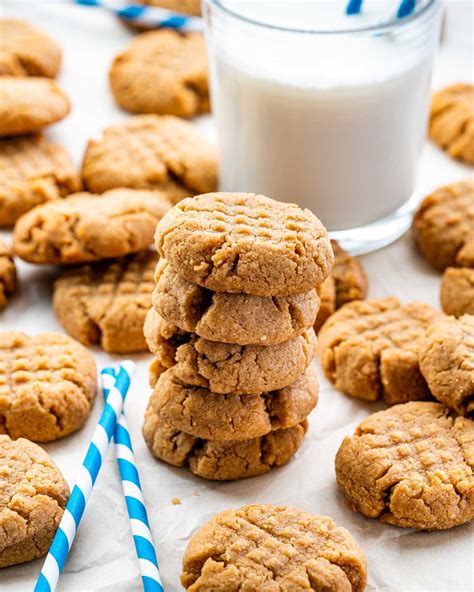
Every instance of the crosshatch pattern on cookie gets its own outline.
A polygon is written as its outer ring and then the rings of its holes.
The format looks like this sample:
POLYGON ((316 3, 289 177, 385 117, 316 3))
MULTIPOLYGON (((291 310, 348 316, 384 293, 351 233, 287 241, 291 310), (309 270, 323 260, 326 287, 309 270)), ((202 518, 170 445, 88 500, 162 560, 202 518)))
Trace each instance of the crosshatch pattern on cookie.
POLYGON ((395 297, 376 300, 350 302, 331 316, 318 334, 317 353, 326 376, 336 387, 347 394, 357 398, 372 401, 382 398, 389 404, 401 403, 410 400, 426 399, 431 397, 427 384, 420 371, 418 359, 420 347, 427 327, 434 321, 443 317, 443 313, 424 303, 413 302, 402 305, 395 297))
POLYGON ((34 441, 43 442, 52 441, 67 435, 80 428, 89 415, 96 392, 96 370, 95 363, 90 353, 78 343, 66 336, 53 333, 45 333, 32 337, 20 332, 8 332, 0 334, 0 433, 7 433, 13 438, 26 437, 34 441))
POLYGON ((286 295, 305 292, 322 283, 329 274, 334 257, 326 231, 319 220, 308 210, 302 210, 295 204, 282 203, 260 195, 240 193, 212 193, 181 201, 158 225, 155 237, 157 249, 182 276, 191 281, 215 291, 245 293, 262 296, 286 295))
POLYGON ((147 347, 143 331, 143 327, 146 315, 151 305, 151 294, 154 287, 153 275, 158 258, 156 251, 148 250, 116 260, 108 260, 92 265, 82 266, 67 272, 57 279, 54 285, 53 307, 62 325, 68 333, 86 345, 98 344, 106 351, 118 353, 145 351, 147 347))
POLYGON ((450 528, 474 519, 474 487, 472 445, 474 435, 474 421, 461 417, 452 417, 448 409, 439 403, 423 402, 411 402, 369 415, 358 427, 352 437, 346 437, 336 455, 336 474, 338 482, 354 510, 387 523, 403 527, 429 530, 450 528))
POLYGON ((18 217, 35 206, 50 200, 56 199, 78 191, 82 188, 79 176, 74 170, 72 163, 67 152, 62 146, 50 143, 40 136, 24 136, 18 138, 0 139, 0 225, 12 225, 18 217))
POLYGON ((190 123, 173 116, 139 115, 129 118, 122 123, 104 129, 102 138, 89 142, 84 159, 82 171, 84 182, 91 191, 101 193, 114 187, 128 187, 138 189, 157 189, 162 191, 174 202, 195 194, 215 190, 217 185, 217 159, 215 149, 206 142, 190 123))

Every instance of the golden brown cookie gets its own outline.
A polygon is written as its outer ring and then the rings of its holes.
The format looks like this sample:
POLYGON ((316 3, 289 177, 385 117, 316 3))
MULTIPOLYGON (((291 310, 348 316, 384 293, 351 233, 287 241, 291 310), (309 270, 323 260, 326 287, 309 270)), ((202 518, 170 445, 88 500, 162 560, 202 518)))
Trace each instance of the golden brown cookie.
POLYGON ((63 146, 50 143, 40 136, 22 136, 24 137, 0 139, 0 226, 8 226, 13 224, 20 216, 34 207, 45 202, 63 197, 71 193, 80 191, 81 187, 80 177, 75 170, 68 154, 63 146))
POLYGON ((154 285, 153 274, 158 257, 155 251, 147 250, 119 259, 108 260, 92 265, 86 265, 66 271, 54 283, 53 306, 60 323, 68 333, 85 345, 99 344, 105 351, 116 353, 147 351, 143 330, 146 314, 151 305, 151 294, 154 285))
POLYGON ((195 333, 206 340, 243 345, 253 344, 266 345, 276 345, 297 337, 313 324, 319 307, 318 291, 313 289, 306 293, 287 296, 264 297, 245 294, 233 294, 222 292, 212 292, 179 276, 163 258, 158 264, 155 277, 157 284, 152 297, 153 306, 165 320, 188 332, 195 333))
POLYGON ((96 366, 92 355, 81 345, 74 340, 64 335, 53 333, 43 333, 32 337, 20 332, 0 332, 0 433, 6 433, 13 438, 24 437, 39 442, 49 442, 63 437, 81 428, 89 416, 96 393, 96 366))
POLYGON ((360 261, 341 248, 336 240, 331 240, 331 244, 334 254, 334 265, 330 275, 325 281, 322 286, 321 299, 321 304, 314 327, 316 333, 333 312, 345 304, 352 301, 365 299, 367 294, 368 286, 367 277, 360 261))
POLYGON ((11 250, 0 237, 0 311, 6 307, 7 303, 7 296, 9 296, 17 289, 17 278, 16 269, 11 250))
POLYGON ((454 410, 461 415, 474 417, 474 316, 464 315, 458 319, 448 317, 431 325, 428 329, 420 351, 420 369, 432 393, 441 403, 454 410))
POLYGON ((13 19, 0 19, 0 29, 1 51, 9 57, 14 65, 13 69, 22 71, 23 75, 34 76, 43 76, 53 78, 58 74, 61 62, 61 50, 58 44, 50 37, 24 21, 13 19))
POLYGON ((126 110, 135 113, 150 113, 175 115, 182 117, 189 117, 208 112, 210 108, 209 97, 206 46, 202 33, 193 33, 183 34, 171 29, 162 29, 144 33, 134 38, 127 48, 114 59, 109 75, 111 89, 117 103, 126 110))
POLYGON ((149 310, 145 324, 144 330, 149 348, 156 356, 151 373, 152 387, 156 381, 153 375, 172 367, 177 378, 188 385, 204 387, 216 393, 256 394, 283 388, 295 382, 308 366, 313 358, 316 345, 316 339, 313 329, 309 329, 293 339, 274 346, 244 345, 230 344, 206 340, 194 334, 183 331, 175 325, 164 320, 153 308, 149 310))
POLYGON ((337 480, 353 510, 396 526, 426 530, 446 529, 468 522, 474 518, 474 479, 473 475, 474 455, 474 421, 461 417, 453 418, 448 409, 439 403, 429 402, 410 402, 372 414, 359 425, 353 436, 345 438, 336 456, 336 472, 337 480))
POLYGON ((43 128, 64 118, 70 112, 70 102, 66 95, 54 81, 43 77, 31 77, 23 78, 19 77, 3 76, 0 80, 0 136, 12 136, 36 133, 43 128))
POLYGON ((297 205, 279 202, 264 196, 245 193, 211 193, 184 200, 173 208, 162 220, 156 230, 155 241, 158 252, 186 279, 209 289, 219 292, 244 293, 266 297, 307 292, 324 281, 329 274, 333 263, 333 254, 326 230, 319 220, 308 210, 302 210, 297 205))
POLYGON ((441 284, 440 299, 443 310, 448 314, 458 317, 464 314, 474 314, 474 268, 455 268, 449 267, 444 272, 441 284))
POLYGON ((0 47, 0 76, 25 76, 26 73, 15 56, 9 53, 4 51, 0 47))
POLYGON ((50 546, 63 514, 69 495, 69 488, 61 473, 48 454, 39 446, 23 438, 12 440, 6 435, 0 435, 0 464, 1 468, 0 493, 0 568, 32 560, 46 554, 50 546))
POLYGON ((423 200, 415 213, 413 221, 413 233, 415 241, 419 249, 431 265, 437 269, 442 270, 449 266, 464 267, 474 267, 474 177, 466 180, 439 188, 423 200))
POLYGON ((196 16, 200 16, 201 14, 200 0, 140 0, 139 3, 142 4, 152 5, 158 7, 167 9, 175 12, 180 13, 196 16))
POLYGON ((192 124, 173 116, 139 115, 127 119, 123 122, 106 128, 101 139, 90 141, 85 154, 82 171, 84 181, 89 190, 98 193, 117 187, 128 187, 138 189, 156 189, 162 191, 174 202, 202 192, 215 190, 217 183, 217 161, 216 152, 196 130, 192 124))
POLYGON ((263 474, 276 467, 286 464, 297 451, 307 430, 307 422, 291 428, 273 431, 262 437, 249 440, 218 442, 199 439, 178 430, 166 423, 149 407, 145 415, 143 434, 146 442, 153 455, 169 464, 180 467, 188 466, 192 473, 206 479, 223 481, 247 478, 263 474))
POLYGON ((331 316, 318 334, 317 353, 326 376, 338 389, 351 396, 365 400, 372 401, 382 398, 390 405, 408 401, 430 398, 429 390, 419 368, 418 357, 427 327, 434 321, 443 317, 442 313, 428 305, 420 302, 412 302, 402 305, 397 298, 392 298, 358 301, 347 304, 331 316))
POLYGON ((24 260, 34 263, 81 263, 126 255, 146 249, 152 242, 153 233, 157 223, 170 206, 168 199, 160 192, 120 189, 111 191, 99 196, 86 193, 74 194, 65 199, 55 200, 36 207, 25 214, 18 220, 14 228, 13 241, 14 252, 24 260))
POLYGON ((435 93, 432 100, 429 127, 429 135, 439 146, 447 151, 451 157, 461 159, 474 165, 474 85, 459 83, 445 88, 435 93))
POLYGON ((281 506, 254 504, 235 510, 227 510, 216 515, 197 532, 190 540, 183 559, 182 585, 190 592, 224 592, 253 591, 296 592, 301 591, 338 592, 364 592, 367 579, 367 564, 364 554, 347 530, 337 526, 330 517, 311 514, 297 508, 281 506))
POLYGON ((198 438, 222 442, 234 440, 247 440, 261 436, 275 430, 293 427, 303 422, 317 404, 319 388, 316 374, 312 369, 308 369, 290 386, 277 390, 260 394, 238 395, 234 393, 226 394, 213 393, 206 388, 187 385, 177 378, 174 368, 170 368, 161 375, 151 396, 148 407, 166 423, 181 431, 198 438))

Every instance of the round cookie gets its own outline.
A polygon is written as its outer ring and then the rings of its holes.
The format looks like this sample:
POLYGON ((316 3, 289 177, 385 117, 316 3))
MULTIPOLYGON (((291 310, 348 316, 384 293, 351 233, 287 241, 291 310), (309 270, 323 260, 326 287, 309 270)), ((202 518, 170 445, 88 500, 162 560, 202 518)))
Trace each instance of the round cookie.
POLYGON ((183 278, 164 259, 160 259, 156 270, 155 279, 157 283, 152 296, 153 306, 164 319, 185 331, 193 333, 207 340, 243 345, 256 344, 269 346, 282 343, 300 335, 313 325, 320 303, 318 292, 315 288, 306 293, 287 296, 264 297, 245 294, 234 294, 222 292, 212 292, 183 278))
POLYGON ((428 329, 420 351, 420 369, 432 393, 440 402, 464 416, 474 416, 474 316, 465 315, 457 319, 449 317, 433 324, 428 329))
POLYGON ((13 225, 20 216, 34 207, 45 202, 63 197, 71 193, 80 191, 81 187, 80 177, 75 170, 68 154, 63 146, 50 143, 40 136, 21 136, 23 137, 0 139, 0 226, 6 226, 13 225))
POLYGON ((0 433, 7 434, 13 438, 24 437, 37 442, 47 442, 59 439, 81 428, 89 416, 96 393, 97 382, 96 367, 93 357, 83 346, 67 336, 55 333, 43 333, 32 337, 20 332, 0 332, 0 433))
POLYGON ((189 117, 208 112, 210 108, 209 97, 206 46, 202 33, 191 33, 183 34, 171 29, 162 29, 144 33, 134 38, 127 48, 114 59, 109 75, 110 85, 116 101, 123 109, 135 113, 150 113, 176 115, 182 117, 189 117))
POLYGON ((193 125, 176 117, 152 115, 138 115, 128 118, 123 122, 104 129, 102 139, 90 141, 85 154, 82 169, 83 180, 90 191, 100 193, 113 188, 128 187, 136 189, 154 189, 162 191, 173 202, 207 191, 215 190, 217 185, 217 155, 215 149, 201 136, 193 125))
POLYGON ((54 81, 46 78, 34 77, 23 78, 6 76, 0 79, 0 136, 5 136, 29 134, 38 132, 44 127, 63 119, 70 112, 70 102, 66 95, 54 81))
POLYGON ((347 530, 337 526, 330 517, 311 514, 294 507, 255 504, 219 513, 197 531, 190 540, 183 559, 182 585, 190 592, 282 591, 364 592, 367 580, 367 564, 364 554, 347 530))
POLYGON ((0 494, 0 568, 25 562, 42 556, 47 553, 63 514, 69 495, 69 489, 67 483, 50 457, 41 447, 23 438, 12 440, 7 436, 0 434, 0 461, 1 471, 0 494))
POLYGON ((451 157, 460 159, 474 165, 474 85, 459 83, 445 88, 435 93, 432 100, 429 127, 429 134, 433 141, 448 152, 451 157))
POLYGON ((0 311, 6 307, 7 303, 7 296, 9 296, 17 289, 17 278, 16 269, 11 250, 0 237, 0 311))
POLYGON ((331 240, 331 244, 334 254, 334 264, 330 275, 325 281, 322 286, 321 299, 321 305, 314 326, 315 331, 318 332, 321 327, 330 315, 345 304, 352 301, 365 299, 368 288, 368 281, 363 267, 360 261, 341 248, 336 240, 331 240))
POLYGON ((336 456, 336 472, 337 480, 353 510, 396 526, 426 530, 446 529, 468 522, 474 518, 474 480, 473 473, 474 457, 472 443, 474 439, 474 422, 462 417, 453 418, 448 409, 439 403, 427 402, 410 402, 372 414, 359 425, 353 436, 345 438, 336 456))
POLYGON ((143 434, 146 442, 153 455, 166 463, 179 467, 187 466, 193 474, 211 480, 223 481, 247 478, 263 474, 288 462, 300 447, 307 429, 307 422, 291 428, 272 431, 264 436, 248 440, 217 442, 197 438, 178 430, 167 423, 149 407, 145 415, 143 434))
POLYGON ((438 189, 424 199, 415 213, 413 221, 413 233, 415 241, 420 251, 432 266, 441 271, 449 266, 464 267, 474 267, 474 179, 468 179, 438 189))
POLYGON ((440 295, 440 299, 443 310, 448 314, 458 317, 464 314, 474 314, 474 268, 466 268, 468 267, 457 268, 449 267, 444 272, 441 284, 440 295))
POLYGON ((146 249, 153 242, 153 233, 158 221, 170 207, 168 199, 160 192, 121 189, 111 191, 99 196, 86 193, 74 194, 65 199, 55 200, 36 207, 22 216, 15 225, 13 236, 13 251, 24 260, 32 263, 51 264, 66 264, 87 262, 126 255, 146 249))
POLYGON ((13 64, 12 68, 14 72, 20 72, 20 75, 39 76, 55 78, 58 73, 61 62, 61 50, 58 44, 50 37, 23 20, 12 19, 0 19, 0 28, 1 50, 3 54, 7 55, 13 64))
POLYGON ((318 334, 317 353, 326 377, 340 390, 353 397, 373 402, 381 397, 389 404, 401 403, 411 400, 425 399, 430 397, 429 390, 419 368, 418 357, 427 327, 434 321, 444 317, 442 313, 421 302, 412 302, 402 305, 395 297, 377 300, 357 301, 347 304, 330 317, 318 334))
POLYGON ((316 345, 316 338, 313 330, 309 329, 293 339, 274 346, 246 345, 229 344, 207 340, 179 329, 176 325, 167 322, 153 309, 149 310, 145 323, 144 332, 149 348, 157 357, 151 372, 152 387, 156 385, 152 375, 172 367, 175 376, 185 384, 204 387, 215 393, 257 394, 283 388, 295 382, 308 366, 313 358, 316 345))
POLYGON ((186 279, 216 292, 244 293, 266 297, 307 292, 324 281, 329 274, 334 258, 326 230, 319 220, 308 210, 302 210, 297 205, 279 202, 264 196, 245 193, 211 193, 184 200, 173 208, 162 220, 157 228, 155 238, 157 250, 186 279))
POLYGON ((247 440, 261 436, 275 430, 293 427, 303 422, 317 404, 319 387, 315 372, 309 369, 292 385, 278 390, 261 394, 238 395, 234 393, 226 394, 214 393, 203 387, 197 387, 184 384, 177 377, 172 367, 161 375, 151 396, 149 406, 162 420, 177 429, 195 437, 220 442, 236 440, 247 440))
POLYGON ((146 351, 147 347, 143 331, 146 314, 151 305, 151 294, 154 285, 153 274, 158 257, 155 251, 147 250, 120 259, 108 260, 92 265, 86 265, 66 271, 54 282, 53 307, 61 324, 68 333, 85 345, 99 344, 106 352, 119 353, 146 351))

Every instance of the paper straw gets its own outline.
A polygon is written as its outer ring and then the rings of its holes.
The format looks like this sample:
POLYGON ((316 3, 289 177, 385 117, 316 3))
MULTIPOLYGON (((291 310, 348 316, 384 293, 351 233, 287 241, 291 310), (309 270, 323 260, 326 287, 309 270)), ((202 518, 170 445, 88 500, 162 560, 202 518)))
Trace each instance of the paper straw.
POLYGON ((117 424, 135 367, 134 363, 130 361, 124 361, 120 365, 114 384, 110 390, 104 408, 88 449, 63 515, 35 587, 35 592, 53 592, 56 588, 59 577, 72 544, 91 492, 103 462, 104 457, 117 424))
POLYGON ((199 17, 189 16, 165 9, 152 6, 131 3, 121 0, 74 0, 76 4, 93 7, 99 7, 104 9, 133 24, 150 28, 166 27, 176 29, 183 31, 202 31, 202 19, 199 17))
POLYGON ((346 9, 346 14, 349 15, 359 14, 361 9, 362 3, 363 0, 349 0, 349 2, 346 9))
MULTIPOLYGON (((416 0, 401 0, 398 10, 396 15, 398 19, 404 18, 410 15, 414 11, 416 4, 416 0)), ((360 13, 362 6, 363 0, 349 0, 346 9, 346 15, 356 15, 360 13)))
MULTIPOLYGON (((154 544, 142 493, 141 486, 125 414, 122 412, 114 433, 115 449, 128 514, 142 581, 145 592, 163 592, 163 587, 161 582, 154 544)), ((116 371, 113 367, 103 368, 101 373, 104 396, 106 401, 116 378, 116 371)))

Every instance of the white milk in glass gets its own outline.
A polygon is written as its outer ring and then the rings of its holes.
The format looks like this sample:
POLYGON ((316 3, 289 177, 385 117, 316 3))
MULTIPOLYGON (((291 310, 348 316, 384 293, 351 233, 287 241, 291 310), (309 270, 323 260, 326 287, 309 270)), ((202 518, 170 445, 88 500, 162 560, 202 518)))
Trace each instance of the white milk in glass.
MULTIPOLYGON (((210 21, 213 105, 217 118, 221 165, 220 180, 222 190, 262 193, 283 201, 296 202, 313 210, 331 231, 364 226, 392 213, 409 199, 414 189, 419 155, 425 136, 430 90, 430 74, 432 47, 418 41, 419 32, 399 35, 396 30, 383 33, 341 35, 281 32, 251 25, 248 30, 216 25, 210 21)), ((364 16, 346 17, 341 2, 232 2, 225 3, 237 14, 271 25, 315 29, 330 25, 336 28, 364 27, 364 16)))

